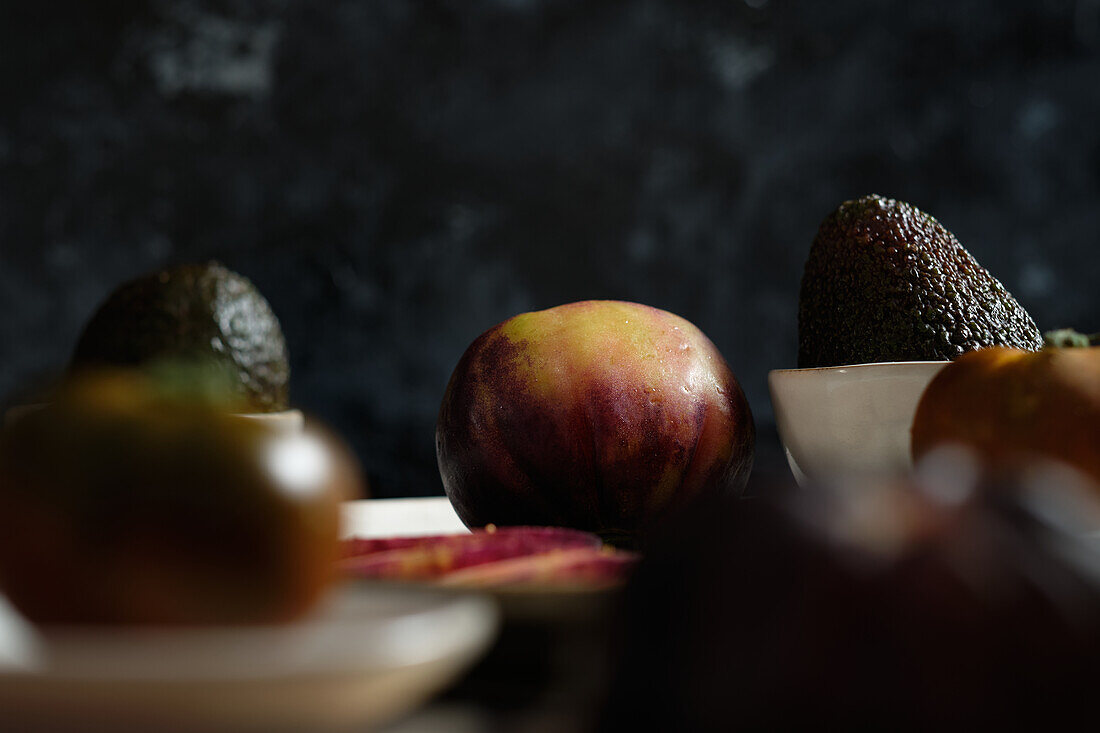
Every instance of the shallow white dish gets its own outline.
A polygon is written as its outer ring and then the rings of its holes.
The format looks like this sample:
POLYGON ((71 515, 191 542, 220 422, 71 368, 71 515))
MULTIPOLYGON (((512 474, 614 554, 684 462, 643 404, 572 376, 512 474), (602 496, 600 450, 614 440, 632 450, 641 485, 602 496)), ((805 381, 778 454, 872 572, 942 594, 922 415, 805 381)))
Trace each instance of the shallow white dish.
MULTIPOLYGON (((296 409, 288 409, 283 411, 268 413, 232 413, 233 417, 262 423, 276 430, 284 431, 288 433, 299 432, 304 428, 305 422, 304 414, 296 409)), ((4 425, 10 424, 23 416, 45 408, 48 403, 31 403, 33 404, 16 405, 8 408, 4 414, 4 425)))
POLYGON ((911 468, 910 431, 917 404, 927 385, 948 362, 937 362, 896 362, 804 369, 773 370, 769 374, 769 387, 777 425, 792 471, 799 483, 852 474, 895 473, 911 468))
POLYGON ((273 627, 163 629, 54 629, 20 640, 18 624, 0 624, 1 643, 17 649, 0 669, 0 730, 221 731, 334 731, 382 723, 417 705, 451 681, 486 650, 499 623, 495 606, 485 597, 438 591, 349 585, 336 592, 311 617, 292 625, 273 627))
POLYGON ((342 532, 345 537, 372 538, 407 537, 470 533, 469 529, 462 523, 447 497, 417 497, 409 498, 374 499, 345 502, 342 508, 342 532))
POLYGON ((259 422, 275 429, 291 433, 302 431, 305 425, 305 418, 303 413, 295 408, 271 413, 237 413, 233 416, 243 419, 259 422))

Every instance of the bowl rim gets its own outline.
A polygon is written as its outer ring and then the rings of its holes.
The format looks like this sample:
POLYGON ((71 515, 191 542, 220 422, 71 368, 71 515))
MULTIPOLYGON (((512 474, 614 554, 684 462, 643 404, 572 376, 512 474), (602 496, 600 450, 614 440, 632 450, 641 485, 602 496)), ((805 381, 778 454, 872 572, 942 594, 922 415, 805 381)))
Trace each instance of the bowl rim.
POLYGON ((904 361, 872 362, 844 365, 837 365, 822 367, 796 368, 774 369, 769 371, 768 375, 785 375, 808 374, 818 372, 838 372, 846 370, 861 370, 873 367, 892 367, 915 366, 944 365, 951 363, 951 360, 923 360, 919 361, 904 361))
MULTIPOLYGON (((284 422, 289 420, 303 425, 307 417, 301 409, 294 407, 288 407, 287 409, 269 412, 230 412, 224 413, 231 417, 273 423, 284 422)), ((0 426, 7 425, 25 414, 47 408, 51 402, 33 402, 31 403, 21 403, 8 405, 0 415, 0 426)))

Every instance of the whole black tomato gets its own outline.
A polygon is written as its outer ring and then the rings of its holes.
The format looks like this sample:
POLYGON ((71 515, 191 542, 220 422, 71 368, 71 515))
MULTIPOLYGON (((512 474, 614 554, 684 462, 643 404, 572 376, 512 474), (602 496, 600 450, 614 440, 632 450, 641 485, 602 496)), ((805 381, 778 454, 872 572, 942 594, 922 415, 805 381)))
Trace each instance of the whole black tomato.
POLYGON ((81 375, 59 389, 50 404, 11 420, 0 435, 0 586, 16 607, 32 620, 45 623, 122 623, 147 624, 260 623, 290 620, 308 611, 332 581, 338 549, 340 501, 358 493, 358 473, 348 453, 326 435, 294 426, 287 428, 225 413, 208 404, 166 394, 146 377, 127 371, 81 375))

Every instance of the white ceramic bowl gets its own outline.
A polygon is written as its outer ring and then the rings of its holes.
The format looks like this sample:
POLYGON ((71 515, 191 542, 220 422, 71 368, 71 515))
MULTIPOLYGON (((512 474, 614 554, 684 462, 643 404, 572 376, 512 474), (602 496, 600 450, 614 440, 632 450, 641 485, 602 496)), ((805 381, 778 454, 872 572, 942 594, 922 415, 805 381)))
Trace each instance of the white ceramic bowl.
POLYGON ((896 362, 804 369, 773 370, 769 374, 769 387, 778 430, 794 475, 799 484, 847 475, 905 472, 911 467, 910 431, 917 404, 928 383, 948 362, 896 362))

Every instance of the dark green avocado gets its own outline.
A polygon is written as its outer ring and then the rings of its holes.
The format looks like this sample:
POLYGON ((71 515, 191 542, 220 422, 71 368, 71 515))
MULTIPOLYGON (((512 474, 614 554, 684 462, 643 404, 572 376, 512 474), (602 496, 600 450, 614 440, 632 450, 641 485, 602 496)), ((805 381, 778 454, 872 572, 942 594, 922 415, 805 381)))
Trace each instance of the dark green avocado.
POLYGON ((125 283, 113 292, 92 316, 78 341, 70 364, 73 369, 96 367, 159 367, 165 364, 196 365, 227 375, 241 411, 274 412, 288 408, 289 364, 285 340, 281 327, 269 304, 249 280, 214 261, 206 264, 175 266, 125 283))
POLYGON ((907 203, 872 195, 844 203, 822 223, 810 250, 801 285, 799 308, 799 368, 894 361, 951 360, 970 350, 998 345, 1038 351, 1044 342, 1035 322, 999 281, 984 269, 947 229, 931 216, 907 203))

